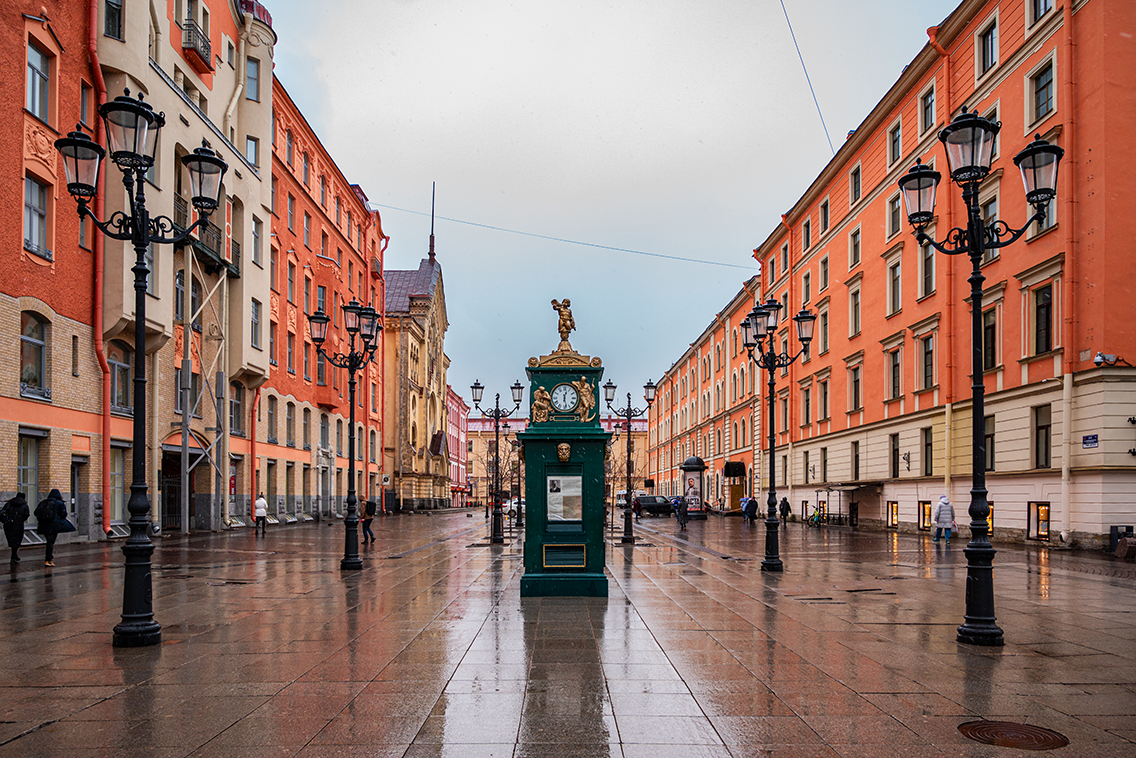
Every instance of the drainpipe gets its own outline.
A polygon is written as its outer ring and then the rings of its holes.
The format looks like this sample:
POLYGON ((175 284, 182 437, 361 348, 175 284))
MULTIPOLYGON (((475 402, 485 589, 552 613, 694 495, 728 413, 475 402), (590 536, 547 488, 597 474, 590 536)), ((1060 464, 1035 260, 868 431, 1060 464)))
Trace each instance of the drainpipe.
MULTIPOLYGON (((250 413, 249 433, 250 437, 250 468, 251 496, 250 503, 254 503, 257 496, 258 476, 257 441, 257 411, 261 394, 261 388, 259 385, 255 392, 250 413)), ((226 525, 229 516, 226 512, 226 525)))
POLYGON ((223 121, 223 133, 229 138, 233 113, 244 88, 247 69, 245 62, 246 43, 251 29, 252 14, 246 11, 244 15, 244 29, 239 40, 237 75, 237 82, 231 99, 226 109, 223 121))
MULTIPOLYGON (((956 346, 955 331, 956 306, 955 301, 955 282, 956 276, 954 256, 946 256, 947 261, 946 280, 946 305, 944 337, 944 353, 946 360, 943 377, 945 399, 944 408, 944 489, 946 494, 953 499, 951 492, 952 481, 953 417, 955 355, 956 346)), ((951 86, 951 60, 947 50, 937 41, 938 25, 927 29, 930 46, 939 54, 944 66, 943 88, 945 112, 949 118, 952 109, 951 86)), ((953 204, 949 195, 943 206, 945 210, 945 227, 949 229, 953 228, 953 204)))
POLYGON ((1061 495, 1063 507, 1063 532, 1070 532, 1072 528, 1071 471, 1071 458, 1073 449, 1072 418, 1074 369, 1078 358, 1075 354, 1077 265, 1078 261, 1075 224, 1077 219, 1075 205, 1077 156, 1076 149, 1076 100, 1074 96, 1075 80, 1073 73, 1073 24, 1072 3, 1066 1, 1063 10, 1063 24, 1064 38, 1060 54, 1065 80, 1059 96, 1063 99, 1065 148, 1069 159, 1065 164, 1061 222, 1065 229, 1065 262, 1062 292, 1063 321, 1062 328, 1063 362, 1062 423, 1061 444, 1062 460, 1061 495))
MULTIPOLYGON (((795 502, 794 479, 791 473, 794 465, 794 440, 792 432, 793 404, 791 397, 792 393, 791 389, 795 376, 794 364, 789 367, 789 373, 787 377, 787 385, 789 389, 790 401, 788 405, 788 413, 786 433, 787 453, 784 475, 790 503, 795 502)), ((788 214, 782 214, 781 219, 782 224, 788 232, 789 256, 788 274, 792 271, 793 231, 788 221, 788 214)), ((787 307, 781 323, 787 323, 792 311, 792 276, 787 285, 787 307)), ((769 421, 775 426, 775 412, 769 421)), ((775 450, 771 450, 769 455, 774 455, 775 450)))
MULTIPOLYGON (((105 240, 103 236, 93 229, 95 261, 94 282, 93 326, 95 354, 102 374, 102 411, 101 415, 102 469, 102 533, 110 537, 110 511, 111 495, 110 491, 111 419, 111 372, 105 356, 103 337, 104 325, 103 312, 104 300, 105 240)), ((107 103, 107 89, 102 73, 97 50, 98 0, 88 0, 88 50, 92 75, 99 105, 107 103)), ((105 196, 105 175, 100 175, 93 211, 97 217, 104 218, 105 196)), ((95 118, 95 141, 101 145, 105 145, 102 118, 95 118)))

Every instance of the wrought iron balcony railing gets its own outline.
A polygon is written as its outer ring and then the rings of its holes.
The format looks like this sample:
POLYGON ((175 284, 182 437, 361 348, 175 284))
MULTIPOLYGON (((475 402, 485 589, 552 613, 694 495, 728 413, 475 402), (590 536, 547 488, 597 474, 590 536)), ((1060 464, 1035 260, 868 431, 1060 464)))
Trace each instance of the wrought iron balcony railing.
POLYGON ((208 70, 213 70, 211 44, 207 35, 201 27, 192 18, 186 18, 181 24, 183 32, 182 46, 184 51, 191 54, 197 58, 197 62, 208 70))

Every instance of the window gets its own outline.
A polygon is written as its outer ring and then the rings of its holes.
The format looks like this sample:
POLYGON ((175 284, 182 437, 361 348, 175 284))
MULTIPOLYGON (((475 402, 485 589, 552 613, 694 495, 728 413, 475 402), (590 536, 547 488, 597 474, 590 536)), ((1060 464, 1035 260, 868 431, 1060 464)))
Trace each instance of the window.
POLYGON ((291 130, 286 130, 286 160, 289 166, 293 165, 294 147, 294 137, 291 130))
POLYGON ((275 349, 277 329, 277 322, 273 321, 270 321, 268 336, 269 335, 268 353, 269 352, 270 365, 276 366, 277 362, 275 349))
POLYGON ((321 241, 320 252, 319 254, 323 257, 328 257, 328 235, 321 232, 321 241))
POLYGON ((992 471, 995 467, 995 416, 991 415, 984 418, 984 437, 985 459, 985 467, 987 471, 992 471))
POLYGON ((91 123, 91 106, 92 100, 91 96, 93 91, 92 87, 85 82, 80 82, 80 110, 79 119, 81 124, 88 125, 91 123))
POLYGON ((17 484, 17 491, 24 494, 32 511, 39 502, 39 439, 33 436, 20 435, 18 439, 17 484))
POLYGON ((900 196, 896 195, 888 200, 887 211, 887 220, 888 236, 893 236, 899 233, 901 229, 901 213, 900 196))
POLYGON ((226 61, 230 67, 234 67, 235 61, 235 46, 230 40, 227 45, 226 57, 226 61))
POLYGON ((42 121, 47 122, 49 118, 50 93, 49 89, 50 77, 50 57, 34 44, 29 42, 27 58, 26 109, 42 121))
MULTIPOLYGON (((993 138, 992 150, 991 154, 992 160, 997 158, 999 154, 999 133, 996 133, 993 138)), ((998 107, 996 106, 984 114, 984 118, 992 122, 998 122, 998 107)))
POLYGON ((1052 113, 1054 109, 1054 91, 1053 68, 1052 62, 1048 62, 1030 78, 1030 90, 1032 94, 1032 112, 1031 116, 1032 122, 1037 122, 1052 113))
POLYGON ((888 267, 889 308, 889 315, 893 315, 901 310, 901 262, 897 261, 888 267))
POLYGON ((309 213, 305 212, 304 215, 303 237, 304 245, 310 249, 311 245, 311 217, 309 213))
MULTIPOLYGON (((198 407, 198 402, 201 395, 201 375, 196 373, 191 373, 189 390, 190 394, 189 401, 190 406, 193 411, 192 415, 197 418, 201 417, 200 411, 198 407)), ((174 411, 179 414, 183 412, 182 393, 183 395, 182 380, 182 372, 181 368, 174 367, 175 395, 174 411)))
POLYGON ((888 164, 890 165, 900 160, 902 156, 902 145, 901 122, 897 122, 888 132, 888 164))
POLYGON ((156 297, 156 268, 154 252, 154 244, 151 240, 144 254, 144 258, 146 267, 146 292, 151 295, 156 297))
POLYGON ((29 395, 50 400, 50 390, 47 386, 47 322, 37 314, 29 311, 23 311, 21 315, 21 336, 20 340, 21 354, 20 389, 21 395, 29 395))
POLYGON ((858 227, 849 234, 849 267, 850 269, 858 265, 861 260, 861 233, 858 227))
POLYGON ((861 315, 860 300, 860 291, 858 289, 852 291, 849 296, 850 316, 850 321, 849 325, 850 337, 858 335, 861 330, 861 326, 860 319, 861 315))
POLYGON ((819 332, 820 344, 820 354, 826 353, 829 349, 829 315, 827 310, 820 312, 819 318, 820 326, 819 332))
POLYGON ((276 443, 278 439, 276 419, 277 417, 277 406, 278 402, 276 396, 269 396, 267 400, 267 441, 270 443, 276 443))
POLYGON ((933 513, 931 501, 918 501, 918 508, 919 523, 918 528, 925 531, 930 531, 932 527, 932 521, 933 513))
POLYGON ((335 222, 338 227, 341 223, 341 213, 342 205, 341 200, 337 195, 335 202, 335 222))
POLYGON ((310 367, 310 344, 305 341, 303 348, 304 378, 307 382, 311 380, 310 367))
POLYGON ((376 433, 373 429, 370 433, 369 454, 371 463, 376 461, 376 433))
POLYGON ((812 420, 811 413, 811 389, 808 388, 803 389, 801 394, 802 400, 802 425, 810 425, 812 420))
POLYGON ((310 409, 303 409, 302 422, 303 448, 306 450, 310 449, 311 445, 310 438, 310 409))
POLYGON ((250 335, 251 343, 252 347, 260 349, 260 317, 261 303, 255 299, 251 300, 251 312, 250 335))
POLYGON ((921 429, 923 474, 925 476, 932 476, 934 472, 933 457, 933 429, 930 427, 921 429))
POLYGON ((271 182, 271 196, 270 200, 272 213, 276 215, 276 201, 278 181, 274 175, 271 182))
POLYGON ((302 157, 302 178, 303 182, 306 186, 310 186, 310 155, 305 151, 302 157))
POLYGON ((104 22, 104 32, 106 36, 119 40, 123 40, 123 17, 122 0, 106 0, 105 7, 104 22))
POLYGON ((901 397, 901 367, 900 352, 898 349, 888 352, 888 358, 890 385, 890 391, 889 398, 894 400, 901 397))
POLYGON ((294 346, 295 338, 293 334, 289 332, 286 339, 286 348, 287 352, 286 361, 286 367, 288 372, 293 374, 295 373, 294 362, 294 346))
POLYGON ((811 298, 811 274, 807 272, 803 275, 802 284, 802 304, 807 304, 811 298))
POLYGON ((768 262, 769 284, 771 287, 776 279, 776 259, 771 256, 768 262))
POLYGON ((1052 326, 1052 285, 1048 284, 1033 291, 1034 319, 1034 354, 1040 354, 1049 352, 1053 349, 1052 326))
POLYGON ((257 266, 261 265, 262 259, 262 250, 263 222, 259 219, 253 216, 252 225, 252 255, 253 261, 257 266))
POLYGON ((789 269, 789 246, 786 242, 781 249, 781 266, 782 274, 788 273, 789 269))
POLYGON ((819 382, 818 387, 819 414, 818 421, 823 421, 829 418, 829 384, 827 380, 819 382))
POLYGON ((806 220, 803 225, 802 230, 802 250, 808 250, 811 246, 812 242, 811 237, 811 220, 806 220))
POLYGON ((320 443, 322 447, 326 449, 330 448, 330 425, 329 420, 326 414, 321 414, 320 429, 320 443))
POLYGON ((861 409, 861 366, 855 366, 850 369, 850 381, 849 390, 850 410, 855 411, 861 409))
POLYGON ((295 282, 296 264, 289 260, 287 268, 287 298, 290 303, 295 303, 295 282))
POLYGON ((934 385, 934 340, 933 335, 929 335, 922 338, 921 343, 922 367, 922 389, 931 389, 934 385))
POLYGON ((861 170, 858 165, 850 172, 849 179, 849 186, 850 204, 853 204, 861 198, 861 170))
POLYGON ((132 412, 131 396, 131 363, 132 349, 124 343, 116 340, 110 342, 107 347, 106 358, 110 368, 111 380, 111 407, 113 411, 124 412, 128 413, 132 412))
MULTIPOLYGON (((246 76, 246 99, 253 101, 260 101, 259 83, 260 77, 260 65, 258 60, 251 57, 247 59, 246 76)), ((291 132, 288 133, 289 141, 289 162, 291 162, 291 132)))
POLYGON ((994 369, 997 365, 997 348, 996 343, 997 329, 996 308, 990 308, 982 313, 982 335, 983 371, 994 369))
POLYGON ((828 288, 829 284, 829 261, 827 255, 820 260, 820 274, 819 291, 822 292, 828 288))
POLYGON ((789 429, 789 404, 788 397, 787 395, 780 398, 781 421, 780 430, 786 433, 789 429))
POLYGON ((920 265, 921 297, 925 297, 935 292, 935 268, 934 249, 928 244, 924 244, 919 247, 920 265))
POLYGON ((327 185, 327 181, 325 176, 320 176, 320 205, 326 208, 327 185))
POLYGON ((979 64, 979 76, 983 75, 997 64, 998 52, 997 21, 994 21, 979 33, 978 38, 979 53, 977 57, 979 64))
POLYGON ((243 436, 243 416, 244 394, 244 386, 235 382, 230 384, 229 421, 229 427, 231 432, 238 435, 243 436))
MULTIPOLYGON (((998 197, 995 195, 981 202, 980 210, 984 227, 990 227, 997 221, 998 215, 998 197)), ((998 248, 985 248, 982 262, 987 262, 994 259, 998 256, 998 248)))
POLYGON ((316 357, 317 369, 316 376, 317 384, 322 386, 326 385, 326 363, 323 352, 317 352, 316 357))
POLYGON ((1028 531, 1027 536, 1030 539, 1043 540, 1048 540, 1050 532, 1050 503, 1046 502, 1028 502, 1028 531))
POLYGON ((810 474, 809 451, 804 451, 803 456, 803 467, 804 483, 807 484, 810 482, 810 474))
POLYGON ((336 451, 338 455, 343 455, 343 423, 341 419, 337 419, 336 424, 336 451))
POLYGON ((316 309, 326 313, 326 287, 322 285, 317 285, 316 309))
POLYGON ((1056 225, 1055 204, 1055 199, 1052 198, 1042 206, 1041 210, 1044 210, 1045 215, 1036 222, 1032 234, 1034 235, 1051 228, 1056 225))
POLYGON ((1036 23, 1052 9, 1052 0, 1028 0, 1030 11, 1030 16, 1029 23, 1031 26, 1036 23))
POLYGON ((123 522, 124 516, 126 495, 125 478, 125 453, 123 448, 115 447, 111 449, 110 472, 110 512, 112 521, 123 522))
POLYGON ((191 278, 190 301, 192 322, 191 326, 194 331, 202 332, 202 287, 199 280, 195 277, 191 278))
POLYGON ((850 457, 852 480, 860 480, 860 443, 857 441, 852 441, 850 448, 850 457))
POLYGON ((245 156, 247 161, 254 166, 259 166, 259 142, 257 138, 249 136, 246 136, 246 141, 245 156))
POLYGON ((821 457, 821 476, 820 481, 824 482, 828 482, 828 448, 826 447, 820 449, 821 457))
POLYGON ((304 312, 306 316, 311 313, 311 279, 305 276, 304 283, 304 312))
POLYGON ((288 229, 294 232, 295 204, 295 197, 289 193, 287 201, 287 219, 288 229))
MULTIPOLYGON (((354 269, 353 262, 349 260, 348 263, 348 270, 347 283, 349 291, 353 289, 354 281, 354 269)), ((361 296, 362 292, 357 293, 361 296)))
POLYGON ((25 198, 24 249, 48 260, 53 260, 53 253, 48 247, 48 199, 50 195, 49 188, 28 175, 25 179, 25 198))
POLYGON ((889 435, 889 443, 890 477, 894 479, 899 478, 900 474, 900 459, 899 436, 897 433, 889 435))
POLYGON ((826 199, 821 203, 819 211, 820 225, 820 231, 822 234, 828 230, 830 223, 830 208, 829 201, 826 199))
POLYGON ((934 85, 921 95, 920 100, 920 131, 924 132, 933 127, 936 123, 935 104, 935 94, 934 85))
POLYGON ((1033 408, 1034 444, 1034 468, 1050 468, 1052 464, 1051 425, 1051 406, 1047 404, 1033 408))

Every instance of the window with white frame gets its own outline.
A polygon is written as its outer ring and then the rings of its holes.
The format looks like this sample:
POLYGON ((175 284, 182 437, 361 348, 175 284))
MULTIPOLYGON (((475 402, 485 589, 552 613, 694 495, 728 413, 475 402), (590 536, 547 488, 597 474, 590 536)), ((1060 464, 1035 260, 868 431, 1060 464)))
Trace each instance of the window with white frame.
POLYGON ((259 141, 257 138, 250 136, 246 136, 245 156, 247 161, 254 166, 259 166, 259 141))
POLYGON ((887 352, 889 387, 888 397, 893 400, 902 397, 902 373, 901 352, 898 348, 887 352))
POLYGON ((20 377, 20 395, 31 395, 38 398, 50 400, 51 396, 48 378, 48 321, 38 314, 30 311, 22 311, 21 316, 21 325, 20 348, 21 354, 20 377))
POLYGON ((802 249, 807 250, 812 246, 811 220, 805 220, 802 227, 802 249))
POLYGON ((113 411, 124 413, 131 413, 133 409, 131 401, 131 385, 132 381, 131 366, 132 348, 121 341, 113 340, 107 345, 106 359, 110 368, 111 378, 111 407, 113 411))
POLYGON ((849 336, 851 337, 859 334, 861 330, 861 295, 859 287, 849 292, 849 336))
POLYGON ((934 387, 935 383, 934 335, 925 335, 920 341, 922 380, 922 389, 926 390, 934 387))
POLYGON ((862 190, 861 167, 858 165, 853 168, 849 174, 849 189, 850 205, 858 201, 861 196, 862 190))
POLYGON ((818 291, 821 292, 825 291, 828 287, 829 283, 829 260, 827 255, 820 259, 819 268, 820 275, 818 291))
POLYGON ((50 109, 50 73, 51 57, 33 42, 29 42, 27 52, 26 98, 25 105, 28 111, 42 121, 48 122, 50 109))
POLYGON ((861 231, 858 227, 849 233, 849 270, 860 264, 861 259, 861 231))
POLYGON ((811 298, 811 272, 805 272, 802 279, 802 304, 806 304, 810 302, 811 298))
POLYGON ((820 230, 821 234, 825 233, 828 229, 830 224, 830 209, 829 200, 826 198, 821 204, 819 210, 820 230))
POLYGON ((1033 125, 1051 115, 1056 109, 1054 62, 1052 56, 1029 74, 1027 94, 1028 104, 1027 123, 1033 125))
POLYGON ((982 341, 983 371, 993 370, 998 364, 997 347, 997 310, 995 306, 982 311, 982 341))
POLYGON ((1028 19, 1027 26, 1032 26, 1049 14, 1053 7, 1053 0, 1027 0, 1026 4, 1027 8, 1028 19))
POLYGON ((49 187, 30 176, 25 176, 24 249, 48 260, 53 260, 53 254, 49 247, 48 232, 48 205, 51 192, 49 187))
POLYGON ((888 296, 888 316, 893 315, 899 312, 902 307, 902 262, 898 257, 890 262, 889 261, 887 278, 888 296))
POLYGON ((250 328, 250 336, 251 346, 258 349, 260 348, 260 341, 261 303, 257 300, 252 298, 251 303, 250 328))
POLYGON ((255 216, 253 216, 252 223, 252 257, 253 261, 257 266, 261 265, 262 255, 263 222, 255 216))
POLYGON ((901 222, 902 218, 900 196, 897 194, 888 200, 887 205, 887 234, 889 238, 898 234, 901 230, 901 222))
MULTIPOLYGON (((994 193, 980 200, 980 211, 983 224, 986 228, 992 226, 998 219, 998 196, 995 191, 994 193)), ((988 247, 984 249, 983 258, 983 262, 988 262, 998 257, 998 249, 988 247)))
POLYGON ((929 243, 925 243, 919 246, 920 276, 920 297, 926 297, 935 292, 935 263, 934 250, 929 243))
POLYGON ((829 419, 829 381, 825 379, 818 382, 818 421, 823 421, 829 419))
POLYGON ((826 306, 819 314, 818 318, 819 326, 818 324, 819 354, 823 355, 829 351, 829 313, 826 306))
POLYGON ((848 398, 849 402, 849 411, 856 411, 862 408, 862 365, 849 366, 848 398))
MULTIPOLYGON (((246 99, 259 102, 260 98, 260 62, 256 59, 251 57, 247 59, 246 70, 246 99)), ((292 146, 291 131, 288 134, 288 160, 291 164, 291 154, 292 146)))
POLYGON ((998 19, 996 13, 991 18, 975 35, 975 47, 976 79, 981 78, 997 65, 999 56, 998 41, 998 19))
POLYGON ((901 121, 897 120, 893 126, 888 130, 888 162, 889 166, 900 160, 902 156, 902 129, 901 121))
POLYGON ((789 246, 786 242, 781 249, 781 269, 783 274, 788 272, 789 266, 789 246))
POLYGON ((921 93, 919 99, 920 132, 923 133, 935 126, 936 122, 935 97, 935 87, 932 85, 921 93))
POLYGON ((1033 318, 1033 354, 1038 355, 1052 351, 1054 346, 1053 333, 1053 287, 1052 282, 1032 290, 1031 295, 1033 318))

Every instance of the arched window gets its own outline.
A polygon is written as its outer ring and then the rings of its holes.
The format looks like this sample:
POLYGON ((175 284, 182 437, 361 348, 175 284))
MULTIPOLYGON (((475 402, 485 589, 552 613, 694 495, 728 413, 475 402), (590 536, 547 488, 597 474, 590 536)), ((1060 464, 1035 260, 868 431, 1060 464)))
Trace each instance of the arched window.
POLYGON ((738 426, 737 422, 734 422, 733 427, 733 446, 735 449, 739 447, 738 426))
POLYGON ((132 413, 131 392, 131 364, 132 348, 121 341, 116 340, 110 342, 107 348, 106 358, 110 368, 111 376, 111 405, 113 411, 132 413))
POLYGON ((47 321, 34 312, 24 311, 21 315, 21 356, 20 389, 22 395, 30 395, 50 400, 50 390, 47 385, 47 365, 46 361, 47 321))

